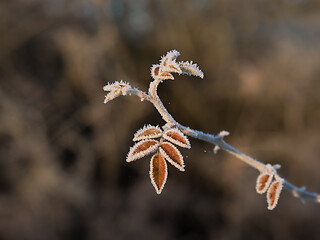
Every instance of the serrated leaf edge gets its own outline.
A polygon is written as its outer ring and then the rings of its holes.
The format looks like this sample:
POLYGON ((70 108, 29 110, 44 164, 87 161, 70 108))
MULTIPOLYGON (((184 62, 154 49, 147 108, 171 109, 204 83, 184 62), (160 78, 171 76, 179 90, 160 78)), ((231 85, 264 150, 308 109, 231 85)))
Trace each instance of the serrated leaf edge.
POLYGON ((185 168, 183 157, 179 150, 172 144, 170 142, 166 142, 166 141, 162 143, 159 148, 159 152, 163 155, 166 160, 178 169, 183 172, 185 171, 184 166, 185 168), (163 147, 161 146, 165 144, 167 144, 171 146, 177 153, 181 161, 181 165, 179 164, 169 157, 169 156, 163 148, 163 147))
POLYGON ((179 130, 176 128, 172 129, 169 129, 164 131, 163 136, 163 138, 173 143, 178 146, 189 149, 191 148, 191 145, 188 138, 179 130), (187 143, 184 143, 171 137, 166 134, 171 131, 172 131, 173 131, 180 135, 186 142, 187 143))
POLYGON ((134 146, 130 147, 129 153, 127 155, 126 160, 127 162, 131 162, 141 158, 157 150, 158 149, 160 144, 159 141, 155 140, 154 140, 146 139, 148 140, 143 140, 139 142, 137 142, 134 146), (144 143, 148 142, 148 141, 156 143, 145 150, 134 154, 133 153, 138 147, 144 143))

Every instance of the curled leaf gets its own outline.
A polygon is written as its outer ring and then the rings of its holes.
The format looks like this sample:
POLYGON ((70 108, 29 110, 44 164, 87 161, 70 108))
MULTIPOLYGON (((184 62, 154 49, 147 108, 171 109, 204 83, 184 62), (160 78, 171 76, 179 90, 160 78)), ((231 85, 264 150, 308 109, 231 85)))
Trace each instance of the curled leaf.
POLYGON ((180 54, 179 52, 175 50, 170 50, 172 51, 167 52, 167 54, 161 58, 160 62, 160 66, 163 67, 167 67, 169 63, 175 61, 176 59, 180 54))
POLYGON ((160 65, 158 64, 156 65, 152 65, 151 70, 151 75, 153 79, 155 79, 159 76, 160 72, 160 65))
POLYGON ((159 79, 164 80, 168 80, 169 79, 174 80, 174 78, 172 74, 168 72, 164 72, 160 74, 159 79))
POLYGON ((106 103, 121 95, 126 95, 130 94, 131 86, 127 83, 122 81, 122 80, 119 82, 117 81, 111 84, 109 83, 105 86, 104 86, 103 90, 109 92, 105 97, 104 103, 106 103))
POLYGON ((205 77, 204 76, 203 72, 201 71, 197 65, 198 64, 193 64, 191 60, 190 64, 187 60, 187 62, 179 62, 179 65, 182 72, 184 74, 197 76, 201 78, 205 77))
POLYGON ((163 135, 163 138, 181 147, 187 148, 191 148, 191 147, 190 143, 188 139, 181 131, 176 128, 171 129, 167 130, 166 130, 163 135))
POLYGON ((279 197, 283 187, 283 179, 279 179, 275 181, 270 185, 270 186, 267 193, 267 198, 268 208, 269 210, 273 210, 276 206, 278 202, 279 197))
POLYGON ((160 65, 161 72, 166 72, 170 73, 172 72, 181 74, 182 72, 179 65, 176 61, 176 59, 180 54, 178 51, 174 50, 170 51, 166 54, 166 55, 161 58, 160 65))
POLYGON ((176 50, 172 50, 168 52, 167 51, 166 58, 172 61, 176 60, 176 58, 181 54, 176 50))
POLYGON ((180 74, 182 73, 182 69, 181 71, 179 64, 174 61, 168 61, 166 65, 167 66, 161 66, 161 70, 164 72, 178 73, 180 74))
POLYGON ((172 144, 168 142, 163 142, 160 147, 159 150, 160 152, 169 163, 170 161, 170 163, 181 171, 184 171, 184 164, 183 157, 178 149, 172 144))
POLYGON ((127 162, 130 162, 141 158, 157 150, 159 146, 159 141, 155 140, 143 140, 133 145, 135 146, 131 147, 126 159, 127 162))
POLYGON ((133 141, 138 141, 146 139, 156 138, 161 136, 162 135, 162 131, 158 126, 146 125, 145 126, 137 131, 134 135, 133 141))
POLYGON ((269 173, 265 172, 263 172, 258 176, 256 184, 256 189, 257 193, 261 194, 265 193, 270 185, 271 182, 273 178, 273 175, 269 173))
POLYGON ((167 177, 168 174, 167 169, 167 165, 163 157, 160 153, 157 153, 153 155, 150 162, 150 173, 149 171, 151 181, 158 195, 159 194, 160 194, 165 184, 167 177))

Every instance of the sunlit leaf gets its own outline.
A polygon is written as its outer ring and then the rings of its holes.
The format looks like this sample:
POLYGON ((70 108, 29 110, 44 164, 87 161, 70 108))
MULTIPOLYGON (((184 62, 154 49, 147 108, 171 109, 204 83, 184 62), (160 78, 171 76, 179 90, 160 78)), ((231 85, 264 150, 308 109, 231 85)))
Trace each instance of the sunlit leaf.
POLYGON ((128 153, 126 161, 129 162, 139 159, 157 150, 159 146, 159 141, 155 140, 143 140, 139 142, 138 142, 132 147, 130 149, 129 153, 128 153))
POLYGON ((174 76, 170 73, 168 72, 164 72, 160 74, 159 79, 164 80, 168 80, 169 79, 174 80, 174 76))
POLYGON ((269 173, 263 172, 258 176, 256 184, 256 189, 257 193, 261 194, 265 193, 270 185, 271 181, 272 181, 273 175, 269 173))
POLYGON ((161 136, 162 134, 162 130, 157 126, 145 125, 145 126, 137 131, 134 135, 133 141, 137 141, 147 139, 156 138, 161 136))
POLYGON ((172 144, 168 142, 163 142, 160 147, 159 149, 160 153, 164 156, 166 160, 181 171, 184 171, 184 164, 183 157, 178 149, 172 144))
POLYGON ((163 157, 160 153, 157 153, 153 155, 150 162, 150 175, 151 181, 158 195, 159 194, 160 194, 165 184, 167 177, 168 173, 167 172, 167 166, 166 162, 163 157))
POLYGON ((181 131, 176 128, 171 129, 167 130, 166 130, 163 135, 163 139, 164 138, 169 141, 181 147, 188 148, 190 148, 191 147, 190 143, 188 139, 181 131))
POLYGON ((281 179, 274 181, 270 186, 267 193, 267 198, 268 208, 269 210, 273 210, 276 206, 278 202, 279 197, 283 187, 283 180, 281 179))
POLYGON ((153 79, 155 79, 159 76, 160 72, 160 65, 156 64, 157 65, 152 65, 151 70, 151 75, 153 79))
POLYGON ((179 62, 179 65, 182 72, 184 74, 197 76, 201 78, 205 77, 204 76, 203 72, 201 71, 197 65, 198 64, 193 64, 191 60, 190 64, 187 60, 187 62, 179 62))

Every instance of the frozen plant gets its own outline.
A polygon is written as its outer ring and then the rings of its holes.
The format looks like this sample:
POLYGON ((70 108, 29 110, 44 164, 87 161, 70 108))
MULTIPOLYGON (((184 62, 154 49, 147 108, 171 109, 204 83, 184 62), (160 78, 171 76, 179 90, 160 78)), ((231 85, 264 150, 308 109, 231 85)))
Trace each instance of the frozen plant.
POLYGON ((280 176, 277 172, 281 165, 264 164, 245 154, 224 141, 224 138, 230 134, 226 131, 222 131, 216 135, 205 133, 179 124, 169 113, 162 103, 157 93, 157 88, 159 84, 168 79, 174 80, 174 73, 191 75, 203 78, 204 75, 197 65, 191 62, 175 61, 180 54, 177 50, 172 50, 162 57, 159 64, 151 66, 151 74, 153 81, 151 82, 147 93, 133 87, 128 83, 121 81, 106 85, 103 89, 107 92, 104 103, 106 103, 115 98, 121 95, 135 95, 139 97, 141 101, 145 100, 151 102, 158 111, 166 123, 162 128, 150 125, 146 125, 135 133, 133 139, 136 143, 130 149, 126 159, 127 162, 131 162, 153 153, 150 162, 150 178, 153 186, 159 195, 162 191, 168 176, 167 163, 168 162, 181 171, 184 171, 184 161, 182 155, 177 147, 192 148, 187 136, 199 139, 215 145, 214 152, 216 153, 221 149, 233 155, 260 172, 259 176, 257 177, 256 188, 257 193, 262 194, 266 193, 267 202, 269 210, 273 210, 276 206, 282 189, 289 191, 295 197, 300 198, 304 203, 304 200, 309 200, 320 203, 320 195, 306 191, 305 187, 297 187, 280 176))

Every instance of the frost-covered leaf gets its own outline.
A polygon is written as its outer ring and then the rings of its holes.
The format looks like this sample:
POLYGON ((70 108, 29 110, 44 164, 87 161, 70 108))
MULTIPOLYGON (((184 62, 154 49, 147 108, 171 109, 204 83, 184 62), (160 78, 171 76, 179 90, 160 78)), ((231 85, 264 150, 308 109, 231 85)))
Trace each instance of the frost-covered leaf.
POLYGON ((158 195, 159 194, 160 194, 165 184, 167 177, 168 173, 167 170, 167 166, 166 162, 163 157, 160 153, 157 153, 153 155, 150 162, 150 173, 149 171, 151 181, 158 195))
POLYGON ((197 76, 201 78, 205 77, 204 76, 203 72, 201 71, 197 65, 198 64, 193 64, 191 60, 190 64, 187 60, 187 62, 179 62, 179 65, 182 72, 184 74, 197 76))
POLYGON ((169 79, 174 80, 174 76, 170 73, 168 72, 164 72, 160 74, 159 79, 164 80, 168 80, 169 79))
POLYGON ((174 61, 167 61, 169 62, 165 65, 167 66, 161 66, 161 70, 164 72, 178 73, 181 74, 182 72, 180 68, 179 64, 174 61))
POLYGON ((267 198, 268 208, 269 210, 273 210, 276 206, 278 202, 280 194, 282 190, 283 186, 283 179, 279 179, 275 181, 270 185, 270 186, 267 193, 267 198))
POLYGON ((166 54, 166 55, 161 58, 160 65, 161 72, 165 72, 172 73, 172 72, 181 74, 182 72, 178 63, 175 61, 176 59, 180 54, 178 51, 174 50, 170 51, 166 54))
POLYGON ((170 50, 172 51, 167 52, 167 54, 161 58, 160 63, 160 65, 165 67, 168 66, 169 63, 175 61, 176 59, 180 54, 179 52, 175 50, 170 50))
POLYGON ((145 126, 137 131, 134 135, 133 141, 138 141, 146 139, 156 138, 161 136, 162 134, 162 130, 157 126, 145 125, 145 126))
POLYGON ((131 147, 126 159, 127 162, 130 162, 141 158, 157 150, 159 146, 159 141, 155 140, 143 140, 139 142, 138 142, 132 147, 131 147))
POLYGON ((151 75, 153 79, 155 79, 159 76, 160 72, 160 65, 158 64, 154 65, 152 65, 151 70, 151 75))
POLYGON ((166 58, 169 59, 171 61, 177 60, 176 59, 177 57, 181 55, 180 54, 177 50, 172 50, 168 52, 167 51, 166 58))
POLYGON ((270 185, 271 182, 273 178, 273 175, 269 173, 263 172, 258 176, 256 184, 256 189, 257 193, 261 194, 265 193, 270 185))
POLYGON ((169 141, 181 147, 188 148, 190 148, 191 147, 190 143, 188 139, 181 131, 176 128, 171 129, 167 130, 166 130, 163 135, 163 139, 164 138, 169 141))
POLYGON ((159 149, 160 153, 164 156, 166 160, 181 171, 184 171, 184 164, 183 157, 178 149, 172 144, 168 142, 163 142, 160 147, 159 149))
POLYGON ((130 90, 132 89, 129 83, 123 82, 122 80, 119 82, 117 81, 111 84, 109 83, 105 86, 104 86, 103 90, 109 92, 105 97, 104 103, 106 103, 121 95, 125 95, 123 96, 130 94, 130 90))

